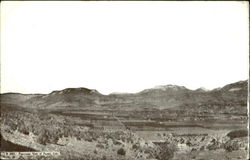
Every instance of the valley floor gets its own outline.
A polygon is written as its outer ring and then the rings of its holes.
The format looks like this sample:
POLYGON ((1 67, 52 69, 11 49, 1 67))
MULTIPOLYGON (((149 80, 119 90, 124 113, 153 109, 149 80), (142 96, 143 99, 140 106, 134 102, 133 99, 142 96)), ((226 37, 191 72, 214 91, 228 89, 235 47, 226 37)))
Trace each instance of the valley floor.
MULTIPOLYGON (((143 113, 136 119, 122 115, 106 112, 100 115, 82 111, 81 114, 62 114, 51 112, 6 111, 1 113, 1 130, 2 140, 37 151, 58 151, 62 155, 53 158, 56 159, 110 160, 114 159, 127 160, 171 160, 187 160, 191 159, 196 160, 235 160, 243 160, 247 159, 247 153, 248 149, 247 144, 248 140, 246 128, 247 120, 239 116, 234 119, 216 119, 216 117, 208 119, 189 121, 191 120, 184 121, 154 120, 153 116, 149 119, 143 117, 143 113)), ((9 151, 3 147, 1 147, 2 151, 9 151)), ((163 114, 159 112, 154 114, 163 114)))

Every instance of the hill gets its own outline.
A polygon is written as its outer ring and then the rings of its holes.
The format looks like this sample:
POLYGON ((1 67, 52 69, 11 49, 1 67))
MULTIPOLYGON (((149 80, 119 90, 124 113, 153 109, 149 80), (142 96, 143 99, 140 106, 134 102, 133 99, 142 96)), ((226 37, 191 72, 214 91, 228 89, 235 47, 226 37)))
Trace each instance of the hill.
POLYGON ((95 109, 107 109, 130 110, 156 109, 161 109, 178 108, 183 107, 182 109, 188 106, 200 106, 204 105, 209 106, 215 105, 226 106, 247 106, 247 93, 248 81, 240 81, 238 82, 226 85, 224 87, 215 89, 210 91, 202 89, 192 90, 188 89, 184 86, 170 85, 166 85, 158 86, 154 88, 146 89, 138 93, 133 94, 125 93, 114 94, 107 95, 103 95, 96 90, 92 89, 82 88, 69 88, 62 90, 54 91, 48 94, 27 94, 11 93, 1 94, 1 104, 10 104, 17 105, 24 108, 35 109, 40 109, 38 110, 47 109, 51 110, 70 109, 84 109, 88 108, 95 109))

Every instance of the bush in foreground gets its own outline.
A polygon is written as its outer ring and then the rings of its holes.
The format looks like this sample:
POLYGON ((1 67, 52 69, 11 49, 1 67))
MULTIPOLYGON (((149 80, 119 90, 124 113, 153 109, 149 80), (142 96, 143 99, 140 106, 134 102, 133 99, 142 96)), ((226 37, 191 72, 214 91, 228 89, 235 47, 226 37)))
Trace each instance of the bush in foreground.
POLYGON ((152 158, 154 158, 160 160, 171 160, 174 156, 174 154, 178 149, 177 145, 173 143, 163 142, 165 143, 160 143, 156 145, 159 145, 155 147, 153 152, 150 152, 154 154, 152 156, 151 154, 152 158))
POLYGON ((122 148, 120 148, 117 152, 118 155, 126 155, 126 151, 122 148))
POLYGON ((244 140, 239 138, 235 138, 235 139, 227 141, 224 145, 224 149, 229 152, 235 151, 236 150, 240 150, 238 149, 243 148, 247 147, 248 143, 247 145, 247 140, 244 140))

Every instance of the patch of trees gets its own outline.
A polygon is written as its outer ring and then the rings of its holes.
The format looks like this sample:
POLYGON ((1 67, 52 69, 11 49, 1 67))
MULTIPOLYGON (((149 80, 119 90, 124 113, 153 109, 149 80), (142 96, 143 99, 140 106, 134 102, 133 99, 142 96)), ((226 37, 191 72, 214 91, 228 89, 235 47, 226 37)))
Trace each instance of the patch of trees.
POLYGON ((232 139, 240 137, 247 137, 248 135, 248 131, 246 130, 234 130, 236 131, 232 131, 227 134, 228 138, 229 136, 231 140, 232 139))

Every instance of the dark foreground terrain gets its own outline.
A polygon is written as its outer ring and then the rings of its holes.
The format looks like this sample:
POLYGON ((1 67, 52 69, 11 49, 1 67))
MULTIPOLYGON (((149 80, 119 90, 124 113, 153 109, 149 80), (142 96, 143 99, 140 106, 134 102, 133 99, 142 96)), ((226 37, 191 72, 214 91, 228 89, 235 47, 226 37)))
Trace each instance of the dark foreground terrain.
POLYGON ((30 94, 8 93, 1 95, 1 151, 58 151, 62 154, 56 159, 110 160, 115 159, 127 160, 138 159, 144 160, 193 159, 202 160, 247 159, 248 148, 247 144, 248 140, 247 123, 248 119, 247 112, 247 105, 248 85, 247 81, 242 81, 209 91, 203 89, 191 90, 181 86, 168 85, 144 90, 135 94, 118 94, 102 95, 97 91, 84 88, 70 88, 59 91, 54 91, 49 94, 30 94))

